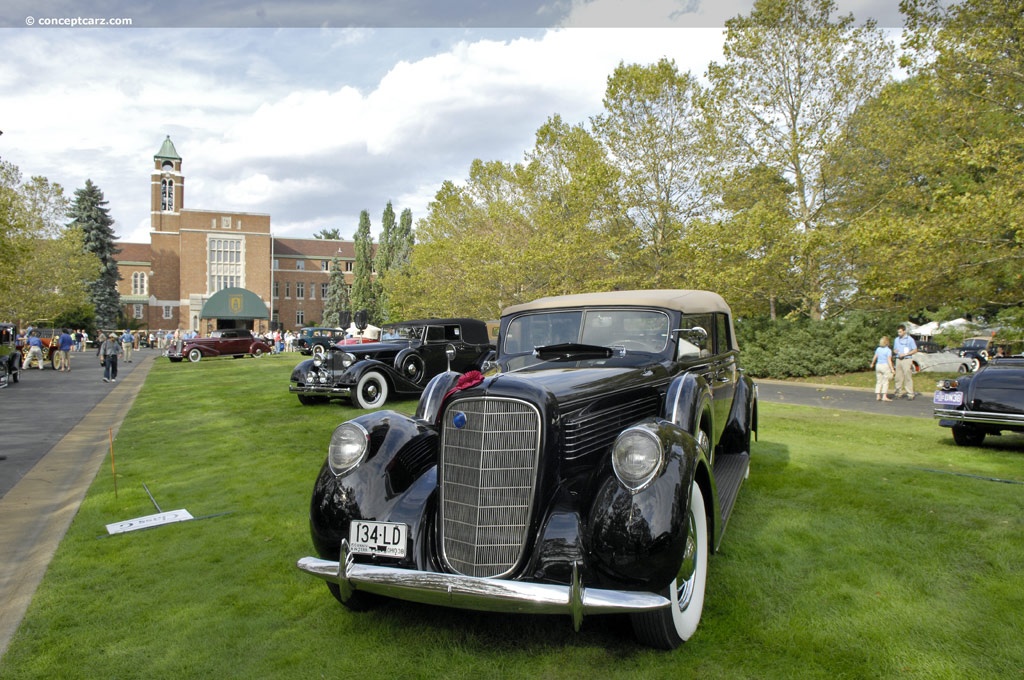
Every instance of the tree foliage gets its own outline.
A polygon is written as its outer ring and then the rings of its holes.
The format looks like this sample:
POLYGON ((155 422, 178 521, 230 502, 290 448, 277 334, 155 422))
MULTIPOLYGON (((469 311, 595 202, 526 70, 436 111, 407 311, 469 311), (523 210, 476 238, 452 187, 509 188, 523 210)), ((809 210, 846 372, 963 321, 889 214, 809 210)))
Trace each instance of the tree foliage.
POLYGON ((354 277, 351 292, 351 301, 353 312, 363 310, 367 311, 369 318, 371 322, 379 322, 380 318, 374 293, 373 278, 374 261, 373 256, 373 244, 369 214, 366 209, 360 212, 359 224, 354 239, 355 252, 354 277))
POLYGON ((18 168, 12 164, 0 161, 0 318, 28 323, 46 320, 51 324, 56 319, 73 311, 89 313, 85 282, 95 277, 98 269, 97 259, 85 251, 82 231, 72 226, 63 226, 69 205, 61 186, 41 177, 33 177, 24 182, 18 168))
POLYGON ((325 240, 342 240, 340 229, 336 228, 328 228, 324 227, 312 236, 316 239, 325 240))
POLYGON ((334 257, 331 262, 327 296, 324 302, 323 315, 323 325, 331 327, 339 327, 343 312, 350 312, 349 290, 338 258, 334 257))
POLYGON ((117 282, 120 276, 114 255, 120 252, 116 247, 113 226, 114 222, 110 215, 103 193, 91 180, 86 180, 85 186, 75 191, 75 199, 68 215, 72 218, 69 226, 78 229, 82 235, 84 250, 97 258, 99 262, 99 276, 88 283, 89 298, 96 311, 96 322, 100 328, 110 328, 115 325, 120 309, 120 298, 117 288, 117 282))

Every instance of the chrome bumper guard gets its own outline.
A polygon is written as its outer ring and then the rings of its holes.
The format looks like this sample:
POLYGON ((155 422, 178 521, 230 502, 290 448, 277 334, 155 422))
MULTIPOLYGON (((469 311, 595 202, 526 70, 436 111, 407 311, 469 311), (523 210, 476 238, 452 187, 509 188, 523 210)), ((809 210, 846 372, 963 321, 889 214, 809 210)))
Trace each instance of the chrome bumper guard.
POLYGON ((335 395, 347 397, 351 395, 351 387, 335 387, 328 385, 319 386, 317 385, 308 385, 302 386, 293 384, 289 386, 289 392, 300 394, 325 395, 335 395))
POLYGON ((356 563, 348 552, 348 543, 343 541, 340 562, 311 557, 302 558, 296 564, 300 570, 340 586, 342 599, 346 599, 356 590, 419 603, 488 612, 538 614, 569 614, 575 630, 579 630, 584 615, 643 612, 670 606, 670 600, 660 595, 644 592, 584 588, 580 582, 577 567, 573 566, 573 581, 571 585, 557 585, 471 577, 462 575, 420 571, 356 563))
POLYGON ((1024 426, 1024 414, 984 412, 976 412, 953 409, 943 409, 935 408, 933 417, 951 421, 984 424, 1015 426, 1024 426))

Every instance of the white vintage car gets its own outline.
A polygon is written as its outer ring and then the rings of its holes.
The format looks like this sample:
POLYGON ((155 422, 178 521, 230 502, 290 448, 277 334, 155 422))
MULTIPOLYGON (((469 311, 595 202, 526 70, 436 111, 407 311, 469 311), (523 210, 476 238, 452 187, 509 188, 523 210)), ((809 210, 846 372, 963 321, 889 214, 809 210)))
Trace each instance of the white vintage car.
POLYGON ((937 352, 919 352, 913 355, 913 372, 926 372, 969 373, 973 371, 974 367, 971 359, 960 356, 954 349, 937 352))

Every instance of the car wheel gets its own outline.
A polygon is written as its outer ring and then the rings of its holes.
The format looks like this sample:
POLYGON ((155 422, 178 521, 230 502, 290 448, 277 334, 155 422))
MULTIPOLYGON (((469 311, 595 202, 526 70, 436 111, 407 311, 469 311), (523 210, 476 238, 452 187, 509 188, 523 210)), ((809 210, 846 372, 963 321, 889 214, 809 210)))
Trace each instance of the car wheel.
POLYGON ((262 357, 263 355, 263 350, 260 348, 255 348, 251 353, 253 357, 258 358, 262 357))
POLYGON ((634 631, 639 641, 648 646, 663 649, 673 649, 689 639, 695 632, 702 614, 707 576, 707 566, 709 545, 707 516, 703 496, 698 484, 694 482, 691 486, 689 505, 687 513, 688 531, 685 550, 678 573, 663 594, 668 598, 671 604, 668 608, 631 615, 634 631))
POLYGON ((980 370, 982 363, 981 365, 981 360, 978 358, 974 358, 973 357, 971 367, 972 365, 972 371, 976 372, 976 371, 980 370))
POLYGON ((966 364, 960 364, 958 367, 958 373, 963 374, 970 372, 970 367, 966 364))
POLYGON ((411 354, 404 358, 400 367, 400 371, 405 378, 413 383, 420 384, 424 377, 425 373, 425 366, 423 358, 419 355, 415 354, 411 354))
POLYGON ((202 359, 202 355, 201 351, 197 348, 193 348, 188 352, 187 357, 190 362, 194 363, 198 362, 202 359))
POLYGON ((383 406, 388 396, 388 384, 382 375, 374 371, 369 371, 360 378, 352 395, 353 402, 356 407, 362 409, 373 409, 383 406))
POLYGON ((315 405, 325 403, 329 400, 322 397, 300 394, 298 397, 300 404, 307 406, 315 405))
POLYGON ((326 348, 322 345, 318 344, 313 346, 311 353, 313 357, 318 358, 322 358, 326 352, 326 348))
POLYGON ((985 439, 986 433, 968 424, 960 424, 952 426, 952 431, 954 442, 959 446, 980 446, 985 439))

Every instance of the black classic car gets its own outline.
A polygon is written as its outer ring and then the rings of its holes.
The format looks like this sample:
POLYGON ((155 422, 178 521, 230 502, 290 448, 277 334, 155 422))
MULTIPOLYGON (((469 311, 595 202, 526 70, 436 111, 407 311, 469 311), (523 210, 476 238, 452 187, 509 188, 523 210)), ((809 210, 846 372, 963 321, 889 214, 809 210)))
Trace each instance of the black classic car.
POLYGON ((939 383, 933 397, 934 413, 941 426, 951 428, 955 444, 962 446, 980 446, 987 435, 998 435, 1004 432, 1024 432, 1024 358, 1014 357, 1010 358, 992 358, 973 375, 953 380, 945 380, 939 383))
POLYGON ((709 555, 717 549, 749 465, 751 436, 757 427, 757 389, 742 371, 729 308, 719 295, 705 291, 657 290, 586 294, 547 298, 506 309, 501 319, 498 353, 483 372, 438 374, 426 387, 414 417, 391 411, 369 413, 337 426, 313 491, 310 509, 312 542, 319 556, 299 559, 298 568, 326 581, 333 595, 350 609, 363 609, 381 596, 452 607, 495 612, 569 615, 577 631, 585 614, 628 614, 641 643, 669 649, 692 637, 702 614, 709 555))
POLYGON ((289 389, 305 405, 325 402, 331 399, 349 399, 356 408, 369 409, 382 407, 391 394, 409 397, 420 394, 430 378, 447 370, 462 372, 476 368, 493 352, 494 346, 489 342, 486 324, 478 319, 448 318, 407 321, 382 327, 380 342, 353 344, 342 341, 332 346, 323 354, 299 363, 292 371, 289 389))
POLYGON ((325 352, 328 347, 346 338, 346 331, 340 328, 320 327, 303 327, 292 342, 295 349, 304 355, 310 355, 314 353, 321 354, 325 352))
POLYGON ((5 323, 0 323, 0 388, 6 387, 10 384, 19 383, 20 375, 22 356, 16 345, 17 339, 17 329, 13 324, 5 323))
POLYGON ((248 329, 219 329, 211 332, 209 337, 197 337, 180 340, 171 344, 166 353, 171 362, 180 362, 184 359, 194 363, 206 357, 228 356, 237 358, 249 355, 256 357, 272 352, 272 347, 261 339, 256 337, 248 329))

